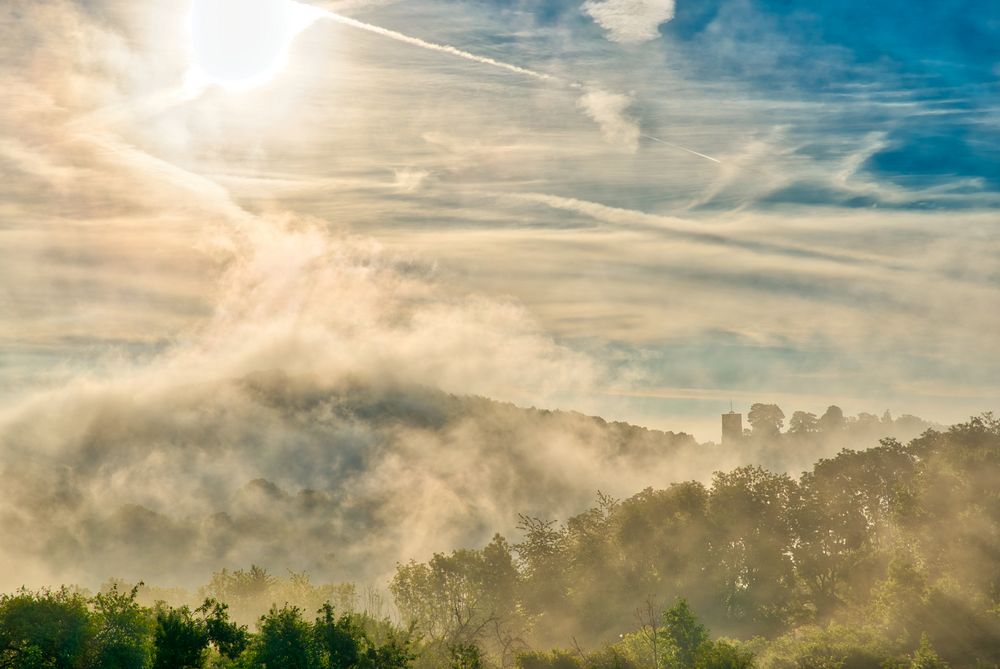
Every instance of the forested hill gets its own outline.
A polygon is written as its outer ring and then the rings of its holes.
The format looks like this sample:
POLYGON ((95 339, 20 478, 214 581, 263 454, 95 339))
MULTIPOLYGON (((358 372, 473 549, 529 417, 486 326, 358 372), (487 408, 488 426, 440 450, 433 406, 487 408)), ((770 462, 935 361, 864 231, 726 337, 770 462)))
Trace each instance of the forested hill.
POLYGON ((1000 667, 1000 421, 988 414, 942 432, 932 430, 906 444, 888 438, 880 446, 822 459, 798 479, 751 465, 716 474, 709 484, 682 482, 619 499, 599 494, 596 506, 560 522, 526 515, 510 540, 498 534, 480 549, 461 548, 399 565, 390 585, 396 617, 376 591, 361 592, 349 585, 315 585, 301 572, 277 578, 262 567, 217 572, 188 607, 154 602, 194 594, 109 584, 94 598, 77 590, 27 591, 0 597, 0 666, 103 668, 402 669, 983 669, 1000 667))
POLYGON ((256 374, 243 379, 239 384, 261 405, 286 413, 324 407, 341 419, 380 427, 444 431, 465 421, 476 421, 506 441, 525 440, 527 431, 558 432, 592 446, 594 454, 606 459, 622 458, 660 458, 678 448, 696 446, 698 442, 689 434, 650 429, 623 422, 609 422, 600 417, 583 415, 579 412, 525 408, 483 397, 449 394, 427 386, 384 386, 350 382, 333 388, 291 378, 283 374, 256 374))
POLYGON ((70 581, 95 585, 112 576, 138 580, 154 573, 161 583, 191 586, 222 565, 263 563, 277 570, 306 570, 318 578, 375 582, 388 578, 397 562, 488 540, 494 531, 514 532, 520 512, 543 517, 564 517, 586 506, 597 490, 621 497, 643 488, 689 479, 708 481, 714 471, 758 463, 797 475, 817 458, 846 446, 864 448, 886 435, 911 436, 927 427, 919 419, 859 417, 812 423, 795 413, 787 434, 769 404, 748 438, 734 445, 699 444, 689 435, 655 431, 571 412, 526 409, 477 397, 453 396, 430 388, 351 382, 330 385, 318 380, 273 373, 178 388, 80 391, 71 402, 39 403, 0 424, 0 470, 6 483, 0 491, 4 520, 0 525, 0 561, 18 567, 0 572, 0 587, 70 581))
MULTIPOLYGON (((1000 421, 988 414, 942 432, 930 431, 905 445, 890 439, 874 449, 844 452, 818 462, 798 479, 750 466, 716 474, 710 485, 688 482, 643 491, 620 501, 601 495, 596 506, 561 523, 526 516, 514 545, 499 535, 480 551, 461 550, 401 566, 391 586, 404 618, 442 646, 473 641, 500 661, 521 642, 569 649, 568 654, 529 654, 522 667, 655 667, 653 637, 678 620, 659 614, 682 598, 714 633, 744 639, 738 647, 757 659, 739 663, 735 655, 705 659, 704 667, 857 668, 911 665, 906 655, 931 647, 955 667, 995 667, 1000 660, 1000 421)), ((675 657, 696 630, 673 628, 659 647, 668 667, 696 666, 693 647, 687 665, 675 657)), ((712 656, 710 643, 700 650, 712 656)))
POLYGON ((6 483, 0 490, 0 563, 20 566, 0 573, 0 588, 17 587, 17 578, 36 583, 71 581, 96 585, 111 576, 139 579, 155 573, 162 583, 194 586, 223 564, 265 563, 276 569, 308 570, 318 577, 374 582, 389 577, 397 561, 488 539, 494 528, 514 529, 518 510, 542 514, 566 514, 583 507, 598 488, 619 492, 694 474, 692 470, 674 471, 697 446, 689 435, 659 432, 571 413, 525 409, 481 398, 452 396, 430 388, 348 383, 334 385, 277 374, 257 374, 240 380, 126 394, 84 393, 70 405, 41 404, 0 425, 0 470, 6 483))

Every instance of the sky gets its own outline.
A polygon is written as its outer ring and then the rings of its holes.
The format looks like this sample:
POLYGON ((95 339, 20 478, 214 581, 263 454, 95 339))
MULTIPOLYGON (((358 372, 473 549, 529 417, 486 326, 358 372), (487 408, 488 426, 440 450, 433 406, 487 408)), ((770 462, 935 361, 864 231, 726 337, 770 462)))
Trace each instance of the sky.
POLYGON ((1000 407, 1000 4, 984 0, 793 3, 774 0, 353 0, 302 5, 281 0, 5 0, 0 11, 0 418, 23 415, 24 407, 113 388, 171 387, 263 371, 391 378, 533 406, 565 408, 718 439, 718 413, 759 400, 791 409, 911 413, 946 423, 1000 407))

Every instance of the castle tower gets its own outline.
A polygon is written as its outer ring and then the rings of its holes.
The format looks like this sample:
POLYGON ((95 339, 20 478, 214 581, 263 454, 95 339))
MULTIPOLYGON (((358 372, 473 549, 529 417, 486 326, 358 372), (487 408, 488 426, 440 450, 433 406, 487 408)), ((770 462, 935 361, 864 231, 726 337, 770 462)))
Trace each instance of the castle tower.
POLYGON ((730 412, 721 415, 722 437, 722 446, 735 445, 741 442, 743 437, 742 417, 742 413, 735 413, 731 408, 730 412))

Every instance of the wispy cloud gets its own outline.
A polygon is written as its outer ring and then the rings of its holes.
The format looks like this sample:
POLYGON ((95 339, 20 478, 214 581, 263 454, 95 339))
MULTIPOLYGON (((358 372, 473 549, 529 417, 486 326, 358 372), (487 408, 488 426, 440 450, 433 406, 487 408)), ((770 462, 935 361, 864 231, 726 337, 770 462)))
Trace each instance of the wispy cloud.
MULTIPOLYGON (((439 52, 473 62, 574 89, 586 88, 587 92, 578 99, 577 106, 598 124, 604 137, 610 142, 631 151, 636 149, 641 131, 638 121, 627 113, 632 101, 630 96, 604 90, 598 87, 470 52, 450 45, 431 42, 326 10, 310 8, 318 16, 416 47, 439 52)), ((652 28, 673 16, 673 2, 628 1, 623 3, 614 0, 603 3, 587 3, 588 10, 612 31, 613 38, 623 41, 634 41, 643 39, 643 26, 651 18, 656 21, 652 28)), ((718 163, 717 159, 694 150, 650 135, 642 135, 651 140, 718 163)))

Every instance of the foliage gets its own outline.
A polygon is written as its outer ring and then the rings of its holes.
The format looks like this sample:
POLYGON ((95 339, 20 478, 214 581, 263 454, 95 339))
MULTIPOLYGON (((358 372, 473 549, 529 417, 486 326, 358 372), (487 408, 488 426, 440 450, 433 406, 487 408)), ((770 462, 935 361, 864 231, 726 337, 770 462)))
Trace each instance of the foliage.
POLYGON ((97 665, 103 669, 146 669, 152 665, 154 652, 154 636, 155 622, 151 612, 140 605, 136 600, 138 585, 127 592, 120 591, 116 584, 109 590, 94 596, 93 604, 99 628, 96 638, 97 665))
POLYGON ((475 644, 457 644, 449 648, 450 662, 451 669, 483 669, 484 665, 484 661, 481 650, 475 644))
POLYGON ((361 657, 362 643, 365 638, 365 634, 349 615, 336 616, 332 605, 326 602, 321 609, 313 627, 313 637, 319 656, 319 666, 329 669, 347 669, 358 666, 361 657))
POLYGON ((313 584, 306 573, 291 572, 285 577, 276 576, 260 565, 251 565, 248 569, 222 570, 212 574, 210 582, 199 590, 200 598, 226 603, 230 617, 236 622, 244 624, 254 623, 277 602, 288 603, 310 612, 318 610, 324 603, 329 602, 339 610, 351 610, 355 608, 357 595, 354 585, 346 583, 332 584, 313 584))
POLYGON ((248 646, 249 640, 246 627, 237 625, 229 620, 228 605, 207 598, 197 612, 202 616, 206 634, 209 640, 219 654, 226 659, 233 660, 240 656, 248 646))
MULTIPOLYGON (((601 495, 595 507, 562 523, 522 516, 523 541, 513 545, 515 572, 504 577, 517 597, 504 605, 528 628, 524 637, 543 647, 585 639, 589 658, 600 645, 643 667, 757 664, 762 667, 901 666, 925 631, 942 659, 957 668, 1000 663, 1000 572, 995 568, 1000 542, 1000 421, 988 414, 941 432, 929 430, 906 446, 890 438, 867 450, 847 450, 820 460, 797 480, 753 466, 717 473, 709 486, 694 482, 675 484, 663 490, 648 489, 621 501, 601 495), (635 619, 635 611, 651 598, 661 601, 681 598, 702 616, 706 626, 731 636, 762 638, 750 646, 720 642, 689 643, 676 650, 662 620, 635 619)), ((798 414, 798 439, 817 434, 848 436, 863 423, 870 430, 894 421, 865 414, 848 420, 837 407, 829 407, 821 419, 798 414)), ((451 555, 448 574, 451 583, 465 583, 461 603, 483 602, 482 591, 467 585, 479 582, 483 555, 468 550, 451 555)), ((424 611, 419 630, 434 630, 446 621, 436 620, 434 588, 426 588, 401 608, 424 611)), ((582 654, 519 654, 520 664, 583 663, 582 654)), ((429 576, 446 564, 438 558, 425 566, 413 562, 400 570, 401 583, 419 573, 429 576)), ((760 404, 754 415, 761 429, 778 428, 778 411, 760 404)), ((441 607, 444 616, 455 616, 455 608, 441 607)), ((502 664, 499 653, 488 655, 502 664)))
POLYGON ((87 599, 78 592, 64 588, 54 591, 44 590, 36 594, 23 589, 12 595, 0 596, 0 667, 9 668, 50 667, 54 669, 69 669, 84 666, 93 647, 97 631, 95 622, 89 611, 87 599))
POLYGON ((755 662, 753 653, 742 648, 737 644, 723 640, 708 642, 701 646, 695 664, 696 669, 751 669, 755 666, 755 662))
POLYGON ((194 618, 187 607, 175 608, 160 606, 156 612, 156 624, 154 640, 155 654, 153 669, 199 669, 203 664, 210 639, 204 622, 194 618))
MULTIPOLYGON (((199 667, 317 669, 403 669, 411 666, 462 669, 831 669, 981 669, 1000 665, 1000 420, 988 413, 942 432, 930 430, 905 445, 890 438, 865 451, 845 450, 817 462, 797 480, 756 466, 716 473, 709 485, 691 481, 643 491, 622 501, 600 493, 595 506, 561 523, 522 516, 522 541, 512 544, 498 535, 482 549, 463 549, 400 565, 390 587, 405 627, 352 611, 353 587, 313 585, 303 573, 279 580, 260 567, 217 573, 201 593, 211 595, 199 608, 140 605, 136 588, 112 587, 90 598, 75 590, 20 591, 0 597, 0 669, 194 669, 199 667), (270 607, 253 632, 230 619, 230 602, 245 613, 267 600, 270 607), (313 602, 325 595, 311 610, 277 601, 313 602), (574 650, 542 652, 534 649, 572 644, 574 650), (733 639, 713 639, 710 629, 733 639)), ((848 420, 833 406, 820 419, 796 413, 789 439, 802 440, 819 432, 849 434, 853 420, 883 425, 874 415, 848 420)), ((776 425, 776 411, 758 405, 760 430, 776 425)))
POLYGON ((518 574, 510 547, 502 537, 497 537, 481 551, 459 550, 449 555, 437 554, 426 564, 410 563, 399 567, 390 587, 403 618, 427 641, 426 653, 434 653, 439 664, 451 661, 449 649, 473 646, 488 645, 505 660, 512 660, 514 652, 521 647, 520 633, 526 624, 517 606, 518 574))
POLYGON ((530 651, 518 654, 517 659, 517 669, 582 669, 581 661, 574 653, 562 650, 554 650, 547 652, 530 651))
POLYGON ((679 669, 693 669, 703 646, 708 642, 709 636, 706 627, 699 621, 691 610, 686 599, 680 598, 674 606, 663 613, 662 620, 662 634, 668 642, 670 650, 670 665, 679 669))
POLYGON ((910 665, 910 669, 947 669, 948 665, 941 660, 931 645, 926 633, 921 635, 920 645, 914 653, 910 665))
POLYGON ((247 666, 256 669, 265 669, 279 667, 283 669, 315 669, 320 666, 315 647, 312 641, 312 631, 309 624, 303 619, 301 611, 296 607, 285 606, 280 608, 274 606, 259 622, 259 632, 250 647, 247 666))
POLYGON ((748 422, 750 423, 754 437, 758 438, 767 437, 771 437, 778 434, 783 424, 785 416, 782 410, 775 404, 756 403, 752 405, 748 415, 748 422))

